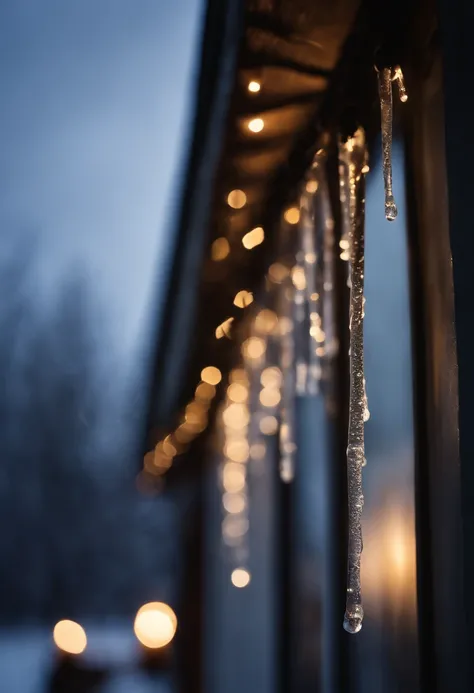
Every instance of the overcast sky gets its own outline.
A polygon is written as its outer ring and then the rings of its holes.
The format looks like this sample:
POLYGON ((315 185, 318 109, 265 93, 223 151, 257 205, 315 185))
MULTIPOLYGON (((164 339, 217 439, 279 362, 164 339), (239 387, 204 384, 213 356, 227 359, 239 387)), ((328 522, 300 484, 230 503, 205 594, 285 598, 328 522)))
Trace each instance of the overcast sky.
POLYGON ((157 276, 157 260, 165 262, 169 238, 172 201, 185 151, 196 74, 203 0, 3 0, 0 4, 0 78, 2 101, 0 112, 0 227, 3 246, 26 232, 37 240, 41 262, 39 284, 44 290, 56 287, 59 278, 70 270, 71 262, 80 263, 99 303, 105 305, 126 349, 132 345, 151 287, 157 276))

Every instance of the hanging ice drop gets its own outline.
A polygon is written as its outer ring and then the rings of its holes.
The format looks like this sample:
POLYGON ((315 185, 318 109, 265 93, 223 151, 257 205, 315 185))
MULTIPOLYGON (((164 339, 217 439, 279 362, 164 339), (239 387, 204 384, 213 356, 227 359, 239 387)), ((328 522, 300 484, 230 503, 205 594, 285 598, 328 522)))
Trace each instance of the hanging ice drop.
POLYGON ((383 165, 383 171, 385 194, 385 215, 387 220, 392 221, 397 217, 397 209, 393 195, 392 184, 392 130, 393 112, 392 89, 392 69, 389 67, 381 69, 378 73, 379 97, 380 98, 381 116, 382 143, 383 165))

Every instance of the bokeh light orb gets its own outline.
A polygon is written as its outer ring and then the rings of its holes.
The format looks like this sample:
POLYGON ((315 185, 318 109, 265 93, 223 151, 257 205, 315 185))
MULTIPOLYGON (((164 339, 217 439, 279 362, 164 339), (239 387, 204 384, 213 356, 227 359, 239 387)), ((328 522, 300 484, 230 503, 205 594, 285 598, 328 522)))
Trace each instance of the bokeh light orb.
POLYGON ((141 644, 150 649, 158 649, 164 647, 172 641, 175 635, 177 627, 177 618, 171 607, 162 602, 152 602, 142 606, 137 613, 134 624, 134 631, 137 638, 141 644))
POLYGON ((60 620, 55 626, 53 632, 53 638, 56 645, 60 650, 70 654, 78 655, 84 652, 87 646, 87 637, 84 628, 79 624, 70 620, 60 620))

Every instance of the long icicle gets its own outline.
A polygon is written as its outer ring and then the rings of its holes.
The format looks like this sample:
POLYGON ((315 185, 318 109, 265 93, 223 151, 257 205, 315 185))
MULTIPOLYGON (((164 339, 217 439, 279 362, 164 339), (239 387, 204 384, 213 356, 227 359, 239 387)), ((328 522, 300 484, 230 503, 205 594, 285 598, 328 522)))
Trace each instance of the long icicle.
POLYGON ((381 69, 378 73, 379 97, 380 98, 381 116, 382 143, 383 165, 383 172, 385 192, 385 215, 387 220, 392 221, 396 218, 398 213, 393 194, 392 183, 392 132, 393 110, 392 85, 392 68, 388 67, 381 69))
POLYGON ((357 184, 358 200, 358 208, 352 223, 350 243, 351 279, 350 312, 350 389, 347 463, 348 485, 348 513, 349 517, 348 538, 348 573, 344 629, 350 633, 357 633, 362 627, 363 613, 361 593, 360 571, 362 547, 362 536, 361 519, 363 503, 362 470, 365 461, 364 438, 365 400, 363 323, 364 305, 364 179, 359 167, 357 184))

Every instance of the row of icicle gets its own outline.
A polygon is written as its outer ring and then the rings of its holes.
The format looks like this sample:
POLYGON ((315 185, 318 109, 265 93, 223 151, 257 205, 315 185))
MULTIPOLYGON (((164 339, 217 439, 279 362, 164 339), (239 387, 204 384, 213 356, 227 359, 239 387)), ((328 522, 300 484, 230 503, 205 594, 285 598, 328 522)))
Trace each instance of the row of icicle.
MULTIPOLYGON (((297 448, 295 426, 295 403, 298 396, 317 395, 325 378, 329 378, 327 370, 338 350, 333 293, 336 252, 348 263, 347 283, 350 288, 350 345, 349 358, 350 380, 347 461, 348 493, 348 569, 344 629, 353 634, 361 630, 363 617, 360 571, 363 542, 361 519, 363 506, 362 471, 365 464, 364 426, 369 417, 364 370, 364 217, 365 193, 364 176, 369 171, 364 131, 360 127, 351 138, 339 142, 339 177, 342 230, 339 250, 335 247, 334 226, 325 173, 325 151, 319 151, 301 189, 297 234, 282 220, 279 243, 281 256, 295 258, 291 266, 282 261, 272 265, 268 273, 264 300, 268 306, 253 318, 242 351, 241 367, 231 372, 228 385, 228 394, 221 411, 222 450, 221 477, 224 514, 222 529, 223 539, 232 552, 233 572, 248 576, 245 586, 250 579, 247 535, 249 527, 248 502, 249 473, 258 472, 267 453, 267 436, 278 435, 281 480, 287 484, 294 479, 297 448), (232 401, 232 388, 241 385, 241 401, 232 401)), ((397 67, 378 70, 386 219, 392 221, 398 216, 392 186, 392 81, 397 83, 401 101, 407 101, 407 96, 401 69, 397 67)))

